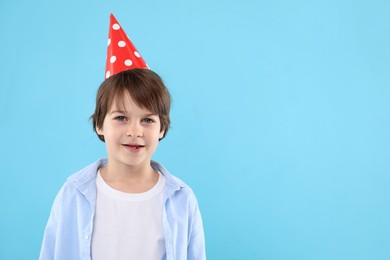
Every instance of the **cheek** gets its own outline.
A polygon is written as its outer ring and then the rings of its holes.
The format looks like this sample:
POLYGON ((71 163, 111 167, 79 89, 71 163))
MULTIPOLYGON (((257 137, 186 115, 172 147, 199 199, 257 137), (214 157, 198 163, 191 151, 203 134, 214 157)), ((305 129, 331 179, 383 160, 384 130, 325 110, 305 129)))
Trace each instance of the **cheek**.
POLYGON ((155 128, 153 129, 149 129, 151 130, 146 133, 145 131, 145 137, 146 135, 149 140, 154 142, 155 141, 161 138, 162 134, 163 133, 161 133, 159 128, 155 128))

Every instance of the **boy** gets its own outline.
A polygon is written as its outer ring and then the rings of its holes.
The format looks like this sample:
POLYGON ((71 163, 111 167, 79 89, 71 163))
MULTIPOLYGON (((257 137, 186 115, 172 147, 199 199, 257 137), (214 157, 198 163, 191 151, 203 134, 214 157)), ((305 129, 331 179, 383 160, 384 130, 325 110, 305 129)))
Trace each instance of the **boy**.
POLYGON ((143 68, 135 68, 113 73, 101 84, 97 94, 95 111, 92 117, 94 129, 100 139, 105 142, 108 156, 88 166, 70 177, 64 185, 55 199, 45 232, 41 250, 40 259, 70 260, 83 259, 103 260, 112 259, 118 260, 125 259, 147 260, 160 259, 205 259, 205 245, 202 221, 197 202, 192 190, 184 183, 169 173, 163 166, 151 160, 159 141, 164 138, 169 128, 170 95, 160 77, 151 70, 143 68))

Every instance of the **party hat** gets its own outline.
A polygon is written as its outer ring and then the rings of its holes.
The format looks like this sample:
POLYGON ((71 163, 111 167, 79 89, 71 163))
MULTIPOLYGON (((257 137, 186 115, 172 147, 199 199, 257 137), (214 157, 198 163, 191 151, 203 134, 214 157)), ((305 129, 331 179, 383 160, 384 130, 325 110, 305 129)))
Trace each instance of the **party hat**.
POLYGON ((106 66, 105 78, 107 78, 122 71, 135 68, 149 68, 143 59, 122 28, 116 19, 113 14, 110 14, 110 23, 108 41, 107 55, 106 66))

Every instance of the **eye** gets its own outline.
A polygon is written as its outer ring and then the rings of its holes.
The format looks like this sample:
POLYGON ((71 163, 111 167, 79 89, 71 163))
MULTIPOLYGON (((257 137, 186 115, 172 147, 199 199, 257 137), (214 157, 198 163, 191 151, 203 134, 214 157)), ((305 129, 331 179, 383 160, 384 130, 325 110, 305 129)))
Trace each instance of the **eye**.
POLYGON ((148 123, 152 123, 155 121, 153 119, 149 118, 145 118, 144 117, 143 122, 148 123))
POLYGON ((115 120, 119 121, 123 121, 127 118, 124 116, 118 116, 114 118, 115 120))

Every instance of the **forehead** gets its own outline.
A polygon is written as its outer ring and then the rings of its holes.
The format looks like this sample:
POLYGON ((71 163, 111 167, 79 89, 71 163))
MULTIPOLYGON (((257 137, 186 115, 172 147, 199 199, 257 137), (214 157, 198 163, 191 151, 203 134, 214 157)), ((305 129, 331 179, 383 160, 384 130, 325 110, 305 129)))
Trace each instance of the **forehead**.
POLYGON ((110 104, 108 104, 108 108, 109 108, 108 112, 117 111, 137 111, 145 113, 151 113, 151 111, 144 106, 134 100, 128 91, 124 91, 123 93, 117 93, 111 100, 110 104))

